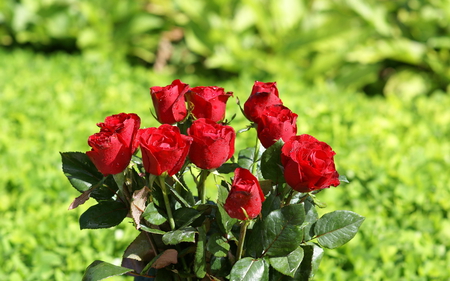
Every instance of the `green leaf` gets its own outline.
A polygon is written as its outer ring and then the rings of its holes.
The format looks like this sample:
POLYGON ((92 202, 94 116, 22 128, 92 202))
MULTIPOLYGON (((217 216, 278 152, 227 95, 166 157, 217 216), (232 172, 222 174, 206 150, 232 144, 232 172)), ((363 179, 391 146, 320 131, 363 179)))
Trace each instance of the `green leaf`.
POLYGON ((300 266, 295 275, 294 280, 311 280, 314 276, 319 267, 321 260, 323 256, 323 249, 314 243, 309 244, 300 246, 304 249, 304 255, 303 260, 300 266))
POLYGON ((251 170, 251 168, 253 164, 255 161, 255 148, 253 147, 249 148, 247 148, 240 151, 239 150, 238 159, 238 165, 243 168, 251 170))
POLYGON ((194 228, 190 227, 188 228, 180 229, 168 232, 167 233, 163 235, 162 240, 164 244, 169 245, 174 245, 178 244, 182 242, 195 242, 195 235, 197 232, 194 228))
POLYGON ((80 228, 83 229, 90 229, 107 228, 115 226, 121 223, 128 213, 128 209, 123 203, 115 201, 101 201, 96 205, 92 206, 81 215, 79 220, 80 228))
POLYGON ((173 215, 177 228, 183 228, 188 226, 194 221, 202 215, 202 212, 192 208, 186 208, 182 207, 174 211, 173 215))
POLYGON ((151 224, 156 225, 160 225, 164 223, 167 219, 162 215, 158 212, 158 210, 153 202, 150 202, 147 206, 143 214, 143 218, 148 222, 151 224))
POLYGON ((123 255, 122 262, 122 266, 135 269, 135 271, 140 272, 142 271, 148 261, 155 255, 153 251, 151 243, 149 242, 149 238, 147 233, 140 231, 138 236, 134 240, 126 249, 123 255))
POLYGON ((305 213, 303 205, 289 205, 280 209, 272 211, 263 221, 262 233, 263 239, 261 242, 264 248, 264 252, 263 253, 271 257, 278 257, 285 256, 293 251, 302 243, 303 237, 303 232, 305 216, 305 213))
POLYGON ((213 256, 211 257, 210 266, 211 274, 218 277, 224 277, 230 274, 231 266, 230 261, 228 257, 219 257, 213 256))
POLYGON ((218 173, 223 174, 228 174, 234 172, 235 169, 239 167, 240 166, 236 163, 224 163, 223 165, 216 169, 218 173))
POLYGON ((229 193, 227 188, 227 184, 224 180, 223 182, 222 180, 221 185, 218 185, 218 199, 217 203, 220 204, 224 204, 228 196, 228 192, 229 193))
POLYGON ((253 225, 252 229, 247 230, 250 234, 246 236, 245 247, 246 247, 245 251, 246 255, 253 256, 251 257, 257 258, 261 256, 263 252, 263 243, 260 242, 264 240, 263 220, 257 220, 255 224, 253 225))
POLYGON ((140 231, 141 230, 145 231, 149 233, 163 235, 167 233, 168 232, 163 231, 159 229, 153 228, 148 227, 144 225, 141 225, 140 231))
POLYGON ((339 247, 343 245, 352 239, 356 234, 359 228, 363 222, 365 218, 353 212, 349 211, 338 210, 324 215, 317 221, 314 230, 319 242, 323 247, 330 248, 335 248, 339 247))
POLYGON ((299 247, 292 252, 288 255, 283 257, 277 257, 269 258, 270 263, 272 267, 281 273, 289 276, 294 277, 296 271, 299 267, 302 261, 304 254, 303 248, 299 246, 299 247))
POLYGON ((102 280, 109 277, 120 275, 133 271, 134 270, 118 266, 105 262, 97 260, 96 260, 88 266, 84 275, 82 279, 82 281, 93 281, 102 280))
POLYGON ((62 168, 65 175, 68 179, 73 187, 77 189, 79 192, 83 192, 89 189, 103 179, 103 175, 99 172, 95 166, 86 154, 81 152, 64 152, 60 153, 62 160, 62 168))
POLYGON ((280 139, 275 143, 263 152, 261 159, 261 171, 264 179, 269 179, 276 183, 285 183, 283 167, 281 164, 281 150, 284 144, 284 142, 280 139))
POLYGON ((319 218, 319 216, 314 203, 310 196, 304 201, 303 205, 305 210, 305 220, 308 224, 305 226, 304 231, 304 241, 310 241, 315 236, 314 231, 314 225, 317 221, 319 218))
POLYGON ((214 233, 209 237, 207 245, 207 250, 212 254, 217 257, 226 257, 228 252, 230 248, 230 246, 228 243, 227 239, 218 233, 214 233))
POLYGON ((198 230, 199 235, 198 238, 195 255, 194 262, 194 271, 197 277, 201 278, 205 277, 206 273, 206 255, 205 257, 206 251, 206 232, 204 224, 203 226, 199 227, 198 230))
POLYGON ((220 204, 216 207, 218 208, 217 217, 217 221, 220 228, 222 230, 224 234, 228 234, 236 223, 237 223, 238 220, 230 217, 224 208, 223 205, 220 204))
POLYGON ((256 280, 261 281, 268 281, 269 273, 268 264, 262 259, 255 259, 248 257, 238 260, 234 265, 231 271, 230 276, 230 281, 252 281, 256 280))
POLYGON ((269 196, 268 195, 262 205, 262 209, 261 214, 263 218, 267 217, 268 214, 274 210, 279 209, 281 204, 281 200, 279 196, 274 192, 271 192, 269 196))

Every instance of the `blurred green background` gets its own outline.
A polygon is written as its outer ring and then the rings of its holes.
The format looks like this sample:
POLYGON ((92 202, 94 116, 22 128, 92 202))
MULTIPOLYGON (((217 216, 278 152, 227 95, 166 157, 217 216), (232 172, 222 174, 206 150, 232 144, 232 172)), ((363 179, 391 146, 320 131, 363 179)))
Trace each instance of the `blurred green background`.
MULTIPOLYGON (((450 248, 450 188, 450 99, 449 95, 450 65, 450 0, 367 0, 240 0, 179 0, 93 1, 71 0, 2 0, 0 7, 0 280, 80 280, 86 266, 96 258, 117 264, 127 245, 136 234, 128 220, 116 229, 79 231, 78 217, 90 204, 68 212, 69 203, 78 195, 61 172, 59 151, 87 151, 87 136, 99 131, 95 125, 109 115, 121 112, 134 112, 140 115, 145 127, 158 125, 150 114, 151 102, 147 88, 157 85, 163 86, 178 78, 191 85, 219 85, 232 92, 242 101, 248 97, 254 81, 277 81, 281 97, 287 106, 297 113, 299 133, 309 133, 330 144, 337 153, 335 159, 339 173, 347 176, 351 183, 321 192, 318 197, 329 205, 323 212, 339 209, 352 210, 366 217, 361 230, 351 242, 338 250, 327 250, 315 280, 449 280, 450 248)), ((230 99, 227 114, 239 113, 233 125, 238 129, 246 125, 235 102, 230 99)), ((132 280, 132 277, 116 277, 109 280, 132 280)), ((241 137, 254 139, 249 133, 241 137)))

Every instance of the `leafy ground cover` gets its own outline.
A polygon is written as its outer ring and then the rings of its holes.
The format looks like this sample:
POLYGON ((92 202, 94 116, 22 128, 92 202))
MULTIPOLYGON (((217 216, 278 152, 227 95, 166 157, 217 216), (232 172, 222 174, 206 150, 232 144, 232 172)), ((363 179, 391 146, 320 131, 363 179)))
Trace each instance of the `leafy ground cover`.
MULTIPOLYGON (((78 217, 89 205, 71 211, 67 210, 72 198, 79 195, 70 186, 61 171, 59 151, 86 151, 88 147, 86 142, 87 136, 97 131, 95 124, 103 120, 105 116, 121 112, 135 112, 141 116, 144 127, 156 126, 150 114, 151 105, 148 88, 155 85, 166 85, 176 78, 192 85, 208 85, 219 84, 243 100, 248 96, 255 77, 248 76, 224 81, 212 81, 191 75, 176 77, 139 68, 132 68, 120 62, 91 62, 76 56, 58 55, 47 57, 22 51, 0 52, 0 59, 3 63, 0 69, 0 238, 0 280, 80 280, 86 266, 94 259, 117 262, 126 246, 135 235, 131 223, 125 221, 119 228, 103 230, 79 230, 78 217)), ((411 97, 392 94, 385 97, 368 97, 360 93, 340 90, 323 83, 313 88, 304 86, 300 80, 290 80, 275 76, 270 80, 277 81, 286 105, 299 115, 298 121, 299 133, 307 133, 329 143, 337 153, 336 161, 339 172, 347 176, 351 183, 318 193, 318 198, 329 205, 326 210, 348 209, 365 216, 366 220, 354 240, 339 249, 326 251, 316 280, 445 280, 450 278, 447 266, 450 262, 450 224, 447 214, 450 210, 449 172, 450 158, 450 98, 447 93, 437 92, 430 96, 418 95, 411 97)), ((229 113, 238 110, 236 104, 229 101, 229 113)), ((112 280, 131 280, 131 277, 120 277, 112 280)), ((240 119, 235 119, 236 124, 247 125, 240 119)))

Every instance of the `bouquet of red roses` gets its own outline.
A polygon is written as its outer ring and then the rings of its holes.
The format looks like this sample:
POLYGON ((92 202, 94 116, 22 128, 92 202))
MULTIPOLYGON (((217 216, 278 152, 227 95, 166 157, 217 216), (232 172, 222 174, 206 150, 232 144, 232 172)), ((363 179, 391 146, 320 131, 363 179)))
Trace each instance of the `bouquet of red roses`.
POLYGON ((248 126, 237 132, 225 118, 227 100, 234 95, 217 86, 192 87, 178 80, 167 86, 150 88, 156 119, 162 124, 158 127, 142 128, 139 115, 122 113, 106 117, 105 121, 97 124, 101 130, 87 138, 91 151, 61 153, 64 173, 81 195, 74 200, 69 209, 75 208, 92 197, 98 202, 82 214, 79 221, 81 229, 109 228, 118 225, 128 216, 137 230, 137 235, 125 251, 120 266, 96 260, 87 268, 83 280, 100 280, 111 276, 125 274, 158 280, 309 280, 313 277, 323 255, 323 248, 336 248, 346 243, 354 237, 365 217, 349 211, 335 211, 319 217, 316 208, 322 205, 315 197, 318 192, 331 186, 336 186, 347 179, 336 172, 334 160, 335 153, 328 144, 306 134, 297 135, 296 115, 282 103, 275 83, 256 82, 241 111, 250 122, 248 126), (256 128, 256 145, 235 152, 235 137, 256 128), (207 188, 217 194, 217 198, 206 198, 207 188))

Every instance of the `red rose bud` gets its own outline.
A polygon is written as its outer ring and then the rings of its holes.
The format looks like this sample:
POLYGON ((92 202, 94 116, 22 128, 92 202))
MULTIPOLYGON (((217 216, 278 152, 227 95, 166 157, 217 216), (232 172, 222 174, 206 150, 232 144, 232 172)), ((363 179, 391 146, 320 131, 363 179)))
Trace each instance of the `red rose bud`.
POLYGON ((151 174, 158 176, 166 172, 171 176, 178 172, 182 167, 188 154, 192 138, 181 134, 178 128, 167 124, 164 124, 157 128, 152 127, 140 130, 139 138, 142 154, 143 165, 146 171, 151 174))
POLYGON ((251 95, 255 94, 259 92, 266 92, 274 94, 278 97, 279 95, 278 88, 277 90, 276 82, 265 82, 255 81, 254 85, 253 86, 251 95))
POLYGON ((155 86, 150 88, 150 92, 158 121, 163 124, 173 124, 177 122, 182 121, 187 115, 187 110, 185 100, 185 93, 189 90, 189 85, 184 83, 177 79, 172 82, 172 84, 164 87, 155 86))
POLYGON ((99 171, 105 176, 111 174, 116 174, 122 172, 128 165, 134 152, 137 148, 136 135, 140 126, 140 118, 135 114, 120 113, 120 114, 110 116, 105 118, 105 122, 96 124, 100 127, 100 132, 90 136, 87 143, 92 147, 91 151, 87 151, 86 154, 91 160, 99 171))
POLYGON ((294 113, 289 109, 282 105, 273 105, 266 108, 257 123, 257 131, 258 137, 264 147, 267 148, 274 144, 277 140, 281 139, 286 142, 288 140, 297 133, 297 129, 296 122, 298 115, 294 113))
POLYGON ((260 214, 262 207, 262 203, 265 199, 257 179, 249 170, 237 167, 231 189, 225 202, 224 207, 230 217, 242 220, 252 219, 260 214), (244 214, 243 208, 246 212, 244 214))
POLYGON ((236 134, 233 128, 229 126, 218 124, 211 120, 203 118, 201 118, 194 121, 187 132, 192 137, 193 141, 190 148, 189 157, 192 163, 202 169, 214 169, 219 167, 233 156, 235 148, 234 147, 236 134))
POLYGON ((245 103, 244 106, 244 113, 247 118, 248 119, 253 122, 257 122, 262 114, 266 107, 277 104, 281 105, 283 104, 281 100, 278 95, 278 90, 276 86, 276 82, 263 83, 263 82, 256 81, 254 84, 251 95, 245 103))
POLYGON ((335 153, 329 145, 324 142, 319 141, 315 138, 306 134, 293 137, 286 142, 282 148, 281 155, 281 162, 284 167, 284 176, 288 184, 295 190, 301 192, 308 192, 328 188, 331 186, 337 186, 340 184, 338 171, 336 171, 333 157, 335 153))
POLYGON ((232 96, 232 92, 225 93, 223 88, 214 86, 201 86, 192 88, 187 92, 186 96, 192 113, 195 118, 206 118, 216 122, 222 121, 225 117, 226 103, 228 98, 232 96))

